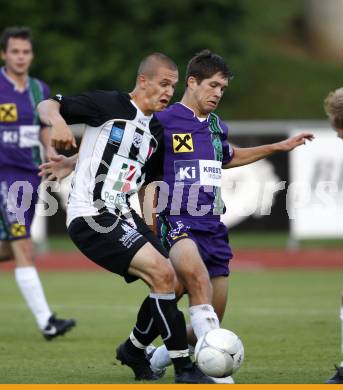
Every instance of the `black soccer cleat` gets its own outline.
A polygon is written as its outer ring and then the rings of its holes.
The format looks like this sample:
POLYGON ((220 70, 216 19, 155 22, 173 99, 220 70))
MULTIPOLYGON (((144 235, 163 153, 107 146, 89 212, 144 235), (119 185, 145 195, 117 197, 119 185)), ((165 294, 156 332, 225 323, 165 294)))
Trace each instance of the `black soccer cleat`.
POLYGON ((192 384, 215 384, 214 380, 205 374, 199 369, 195 363, 190 363, 183 367, 182 369, 177 371, 175 377, 175 383, 192 384))
POLYGON ((336 365, 336 372, 330 379, 326 381, 326 384, 343 384, 343 367, 337 367, 336 365))
POLYGON ((71 328, 75 326, 76 324, 75 320, 71 319, 57 319, 54 314, 49 318, 47 326, 42 330, 42 333, 46 340, 50 341, 51 340, 58 336, 63 335, 67 332, 71 330, 71 328))
POLYGON ((135 380, 141 380, 154 381, 160 378, 160 376, 156 375, 151 369, 149 361, 145 355, 138 357, 132 355, 128 353, 127 348, 126 350, 124 342, 117 347, 116 352, 116 359, 120 361, 122 365, 126 365, 132 369, 135 375, 135 380))

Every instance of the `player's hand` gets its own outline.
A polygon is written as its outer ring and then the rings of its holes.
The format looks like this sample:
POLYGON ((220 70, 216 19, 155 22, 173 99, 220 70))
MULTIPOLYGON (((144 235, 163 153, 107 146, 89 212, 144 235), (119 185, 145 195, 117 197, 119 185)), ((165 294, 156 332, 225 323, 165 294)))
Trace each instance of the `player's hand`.
POLYGON ((76 148, 77 146, 75 138, 70 129, 65 123, 66 122, 61 122, 53 125, 51 129, 51 144, 53 148, 60 149, 69 150, 72 148, 76 148))
POLYGON ((53 158, 58 156, 58 154, 55 149, 55 148, 50 145, 46 147, 45 148, 45 161, 51 161, 53 158))
POLYGON ((283 151, 287 152, 292 150, 297 147, 306 143, 306 141, 312 141, 314 138, 314 134, 305 132, 291 137, 285 140, 280 142, 277 144, 278 148, 279 151, 283 151))
POLYGON ((39 167, 39 171, 38 175, 42 177, 44 176, 46 180, 51 181, 56 181, 60 182, 64 178, 68 176, 73 170, 73 168, 70 163, 68 158, 62 155, 59 155, 52 157, 50 161, 42 164, 39 167))

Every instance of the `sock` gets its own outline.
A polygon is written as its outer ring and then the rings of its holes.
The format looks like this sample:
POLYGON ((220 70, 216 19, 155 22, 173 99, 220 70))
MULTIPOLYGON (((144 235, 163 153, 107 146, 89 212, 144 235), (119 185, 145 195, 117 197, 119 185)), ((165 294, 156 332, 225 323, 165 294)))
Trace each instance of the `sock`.
POLYGON ((143 302, 138 313, 137 317, 137 321, 132 333, 132 338, 134 337, 141 345, 147 346, 152 343, 154 339, 158 337, 159 332, 153 319, 151 311, 150 298, 149 295, 143 302))
POLYGON ((213 329, 218 329, 220 326, 219 320, 211 304, 204 304, 200 305, 191 306, 189 309, 190 316, 190 320, 194 333, 198 339, 209 331, 213 329))
POLYGON ((137 319, 136 324, 128 339, 126 340, 125 345, 129 352, 131 354, 135 356, 142 356, 144 353, 146 347, 159 335, 159 331, 156 327, 151 314, 150 299, 148 296, 143 302, 141 306, 137 315, 137 319))
MULTIPOLYGON (((153 370, 157 369, 161 369, 166 367, 172 364, 171 357, 170 359, 169 353, 165 345, 161 345, 163 346, 158 347, 153 354, 151 359, 150 362, 151 367, 153 370)), ((190 345, 188 347, 190 356, 194 354, 194 347, 190 345)))
POLYGON ((189 355, 187 340, 186 327, 185 320, 182 312, 178 310, 174 293, 150 293, 149 298, 150 298, 151 312, 155 323, 163 340, 173 364, 176 372, 178 371, 191 362, 189 355))
POLYGON ((33 267, 17 267, 15 270, 15 278, 18 286, 27 304, 35 318, 39 328, 42 330, 46 327, 48 320, 52 314, 46 300, 44 293, 36 268, 32 266, 33 267))

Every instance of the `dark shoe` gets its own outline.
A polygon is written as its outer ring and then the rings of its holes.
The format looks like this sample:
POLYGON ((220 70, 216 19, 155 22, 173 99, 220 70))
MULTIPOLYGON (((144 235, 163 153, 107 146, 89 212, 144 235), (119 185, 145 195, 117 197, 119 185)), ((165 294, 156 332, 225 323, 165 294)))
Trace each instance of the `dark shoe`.
POLYGON ((213 384, 215 383, 213 379, 206 375, 197 367, 195 363, 191 363, 186 366, 181 370, 176 373, 175 378, 175 383, 192 384, 213 384))
MULTIPOLYGON (((147 347, 146 346, 145 353, 146 357, 149 361, 149 365, 151 360, 151 359, 157 348, 153 345, 152 344, 147 347)), ((165 374, 166 372, 166 368, 153 368, 150 366, 153 372, 158 378, 162 378, 165 374)))
POLYGON ((330 379, 325 382, 328 384, 343 384, 343 367, 337 367, 336 365, 336 372, 330 379))
POLYGON ((42 330, 42 333, 46 340, 50 340, 49 341, 58 336, 63 335, 76 325, 76 324, 75 320, 71 319, 57 319, 54 314, 49 318, 47 326, 42 330))
POLYGON ((122 365, 126 365, 130 367, 133 371, 135 375, 135 380, 144 380, 153 381, 159 379, 159 376, 153 373, 150 367, 150 363, 146 356, 138 357, 130 355, 125 347, 125 343, 121 343, 118 348, 117 346, 116 353, 116 359, 120 361, 122 365))

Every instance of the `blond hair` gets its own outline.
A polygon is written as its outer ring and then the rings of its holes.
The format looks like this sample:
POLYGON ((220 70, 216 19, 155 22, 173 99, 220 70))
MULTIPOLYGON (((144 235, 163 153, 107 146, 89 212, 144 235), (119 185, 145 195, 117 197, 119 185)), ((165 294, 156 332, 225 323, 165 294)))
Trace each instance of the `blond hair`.
POLYGON ((324 108, 326 113, 330 120, 333 127, 337 129, 343 129, 343 87, 329 93, 324 102, 324 108))

